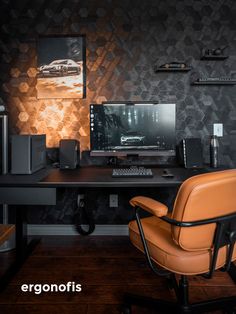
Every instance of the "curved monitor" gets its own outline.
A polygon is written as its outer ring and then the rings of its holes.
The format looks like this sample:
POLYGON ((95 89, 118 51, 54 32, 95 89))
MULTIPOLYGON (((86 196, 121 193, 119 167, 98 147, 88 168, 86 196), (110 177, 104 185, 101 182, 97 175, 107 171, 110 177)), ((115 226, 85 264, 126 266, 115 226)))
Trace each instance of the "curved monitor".
POLYGON ((137 102, 131 103, 111 103, 95 104, 90 105, 90 132, 91 156, 126 156, 130 155, 149 156, 175 156, 175 147, 176 143, 175 138, 175 104, 165 104, 137 102))

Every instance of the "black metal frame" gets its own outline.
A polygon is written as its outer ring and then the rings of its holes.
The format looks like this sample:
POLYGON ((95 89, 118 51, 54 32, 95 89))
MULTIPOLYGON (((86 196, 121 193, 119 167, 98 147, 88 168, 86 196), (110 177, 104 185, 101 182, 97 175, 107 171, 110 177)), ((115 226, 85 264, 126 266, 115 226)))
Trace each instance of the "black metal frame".
MULTIPOLYGON (((178 283, 175 277, 175 274, 170 272, 171 271, 157 269, 152 262, 142 226, 139 214, 140 207, 135 207, 135 215, 146 258, 149 266, 155 274, 162 276, 166 276, 171 284, 171 287, 174 288, 177 299, 177 303, 160 300, 157 300, 130 294, 125 295, 125 305, 123 309, 123 313, 131 313, 131 305, 135 304, 154 308, 162 313, 198 313, 222 309, 228 311, 230 313, 234 313, 233 309, 236 309, 236 297, 228 297, 190 304, 189 302, 188 283, 187 275, 182 275, 178 283)), ((203 220, 193 221, 178 221, 166 216, 160 217, 159 218, 172 225, 180 227, 193 227, 215 223, 216 227, 213 243, 214 248, 212 258, 210 261, 209 272, 203 276, 208 279, 212 278, 216 265, 219 249, 224 246, 228 246, 227 256, 225 266, 220 270, 227 271, 236 284, 236 268, 231 260, 236 239, 236 213, 227 215, 203 220)))
MULTIPOLYGON (((81 46, 82 53, 83 71, 83 85, 82 94, 83 94, 81 99, 85 99, 86 97, 86 57, 86 35, 84 34, 71 34, 63 35, 59 34, 56 34, 52 35, 42 35, 38 36, 37 41, 37 50, 39 50, 40 40, 46 38, 59 38, 64 39, 72 37, 77 38, 81 38, 82 42, 82 48, 81 46)), ((40 99, 44 99, 46 97, 40 97, 40 99)))
POLYGON ((14 254, 14 261, 0 278, 0 293, 4 290, 12 279, 20 269, 26 260, 31 254, 35 248, 38 243, 40 242, 40 238, 35 238, 29 241, 28 242, 27 229, 27 222, 26 218, 27 208, 26 206, 17 206, 15 210, 16 221, 15 222, 15 232, 16 248, 14 254))

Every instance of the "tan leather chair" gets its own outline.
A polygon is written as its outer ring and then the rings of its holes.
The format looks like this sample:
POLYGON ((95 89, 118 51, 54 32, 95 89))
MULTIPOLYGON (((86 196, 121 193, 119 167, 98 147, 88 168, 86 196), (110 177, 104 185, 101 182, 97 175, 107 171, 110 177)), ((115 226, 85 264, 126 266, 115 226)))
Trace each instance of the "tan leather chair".
POLYGON ((236 250, 234 246, 236 239, 236 169, 193 176, 181 185, 177 195, 172 213, 168 215, 168 208, 163 204, 155 200, 146 197, 138 196, 131 199, 130 204, 135 208, 136 220, 129 223, 129 231, 131 242, 141 251, 145 253, 150 267, 156 274, 167 276, 173 283, 178 301, 174 303, 161 300, 155 300, 133 295, 126 295, 124 313, 131 313, 131 304, 147 305, 154 308, 161 313, 199 313, 214 310, 223 309, 229 311, 236 309, 236 297, 228 297, 194 304, 190 304, 188 298, 188 275, 202 274, 209 279, 217 268, 230 272, 231 276, 236 274, 232 261, 236 260, 236 250), (139 214, 140 208, 152 214, 151 217, 140 219, 139 214), (181 275, 178 283, 176 279, 175 274, 181 275), (155 268, 154 262, 162 268, 155 268))
POLYGON ((0 224, 0 245, 1 245, 14 233, 15 227, 14 225, 8 225, 0 224))

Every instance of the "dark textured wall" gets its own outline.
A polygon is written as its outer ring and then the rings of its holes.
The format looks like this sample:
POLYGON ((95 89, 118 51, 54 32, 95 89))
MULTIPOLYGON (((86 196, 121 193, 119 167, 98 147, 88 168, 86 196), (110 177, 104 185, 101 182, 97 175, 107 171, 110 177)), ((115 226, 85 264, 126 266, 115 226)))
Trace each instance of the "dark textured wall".
MULTIPOLYGON (((208 160, 209 137, 214 122, 224 122, 224 136, 221 140, 221 160, 233 168, 236 164, 236 86, 191 86, 190 81, 199 76, 236 76, 236 21, 236 2, 232 0, 209 0, 195 1, 191 0, 139 1, 103 0, 99 1, 77 0, 37 0, 33 1, 25 0, 2 0, 1 5, 1 37, 0 46, 1 52, 0 69, 1 97, 7 102, 10 115, 12 133, 46 133, 48 147, 57 146, 60 138, 71 137, 79 139, 83 150, 89 149, 89 104, 109 100, 157 100, 161 102, 177 102, 177 140, 190 136, 201 136, 204 146, 204 157, 208 160), (37 59, 36 46, 38 35, 85 34, 87 43, 87 98, 82 100, 74 99, 37 100, 35 87, 37 59), (183 61, 192 65, 193 71, 186 73, 154 73, 153 68, 155 64, 160 64, 172 61, 183 61), (229 58, 224 61, 200 61, 201 49, 222 47, 229 45, 229 58)), ((69 222, 71 215, 67 206, 63 210, 58 219, 57 210, 48 209, 43 212, 40 219, 45 222, 54 221, 69 222)), ((98 217, 103 217, 104 208, 101 204, 98 213, 98 217)), ((120 221, 118 211, 111 221, 120 221)))

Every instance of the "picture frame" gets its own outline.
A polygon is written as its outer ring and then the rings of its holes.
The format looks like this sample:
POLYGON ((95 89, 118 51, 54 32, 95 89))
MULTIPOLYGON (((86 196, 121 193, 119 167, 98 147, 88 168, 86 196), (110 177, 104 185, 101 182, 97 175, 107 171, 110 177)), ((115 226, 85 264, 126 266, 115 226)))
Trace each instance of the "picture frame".
POLYGON ((74 36, 72 35, 61 35, 55 36, 44 36, 38 38, 37 49, 37 82, 36 86, 38 99, 73 98, 86 98, 86 44, 85 35, 74 36))

